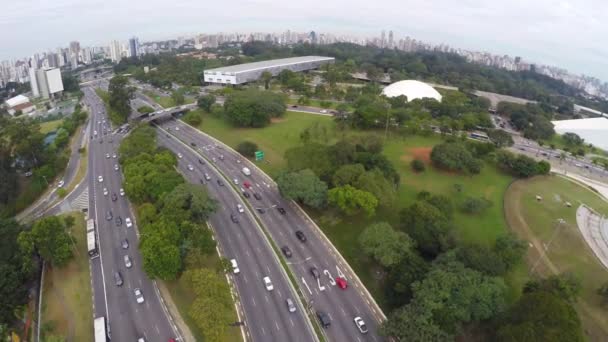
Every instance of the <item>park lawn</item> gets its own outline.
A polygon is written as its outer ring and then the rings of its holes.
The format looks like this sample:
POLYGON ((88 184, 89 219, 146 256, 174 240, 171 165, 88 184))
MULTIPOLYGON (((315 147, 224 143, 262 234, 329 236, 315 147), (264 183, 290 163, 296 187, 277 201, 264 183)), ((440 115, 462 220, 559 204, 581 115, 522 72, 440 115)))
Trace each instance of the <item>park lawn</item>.
POLYGON ((585 333, 590 341, 608 341, 608 316, 601 302, 601 298, 595 291, 608 280, 608 273, 598 260, 581 235, 576 222, 576 210, 582 202, 604 215, 608 215, 608 204, 591 190, 559 176, 544 176, 516 182, 507 190, 505 212, 511 229, 521 237, 531 242, 527 257, 528 266, 526 271, 533 277, 545 277, 556 273, 569 272, 574 274, 581 280, 582 290, 576 307, 582 321, 585 333), (565 202, 570 202, 573 207, 567 208, 565 202), (542 201, 535 200, 537 195, 542 196, 542 201), (566 222, 560 225, 557 219, 562 219, 566 222), (547 258, 540 258, 544 252, 547 258))
MULTIPOLYGON (((176 106, 175 102, 171 96, 162 96, 152 91, 147 90, 143 90, 144 94, 151 98, 153 100, 164 108, 169 108, 174 107, 176 106)), ((185 96, 184 95, 184 100, 185 100, 184 104, 188 104, 196 102, 195 101, 194 97, 185 96)))
MULTIPOLYGON (((201 330, 187 312, 196 297, 195 293, 181 282, 179 278, 175 280, 164 282, 170 293, 171 297, 178 309, 182 318, 189 328, 195 338, 196 341, 204 341, 205 339, 201 330)), ((208 268, 217 270, 221 270, 220 257, 215 253, 211 254, 213 255, 205 256, 200 264, 192 265, 188 265, 188 267, 195 268, 208 268)), ((239 327, 228 327, 225 342, 242 342, 242 336, 239 327)), ((233 310, 234 322, 238 321, 237 312, 233 310)))
POLYGON ((40 126, 40 132, 43 134, 47 134, 56 130, 61 125, 63 121, 62 119, 57 119, 59 120, 55 120, 41 123, 40 126))
MULTIPOLYGON (((332 109, 336 109, 337 107, 341 102, 334 100, 326 100, 326 102, 330 105, 327 107, 323 107, 321 104, 322 100, 316 99, 309 99, 309 104, 302 106, 308 106, 321 108, 332 109)), ((293 98, 289 97, 287 101, 289 105, 300 105, 297 98, 293 98)), ((350 112, 351 111, 354 110, 353 109, 351 105, 347 103, 350 112)))
POLYGON ((45 276, 43 294, 41 335, 43 340, 52 335, 63 337, 68 341, 93 341, 93 323, 91 282, 89 268, 89 258, 87 253, 85 221, 83 214, 78 212, 65 215, 75 217, 75 224, 71 231, 71 235, 76 244, 73 261, 61 268, 52 268, 47 266, 45 276))

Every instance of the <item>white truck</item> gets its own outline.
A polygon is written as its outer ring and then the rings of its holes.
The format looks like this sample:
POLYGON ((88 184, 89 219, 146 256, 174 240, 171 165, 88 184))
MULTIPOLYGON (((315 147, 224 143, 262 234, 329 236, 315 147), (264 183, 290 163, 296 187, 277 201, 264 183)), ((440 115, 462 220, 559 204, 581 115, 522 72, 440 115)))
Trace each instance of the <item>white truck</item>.
POLYGON ((242 168, 242 173, 247 176, 250 176, 251 174, 251 172, 249 168, 245 167, 242 168))

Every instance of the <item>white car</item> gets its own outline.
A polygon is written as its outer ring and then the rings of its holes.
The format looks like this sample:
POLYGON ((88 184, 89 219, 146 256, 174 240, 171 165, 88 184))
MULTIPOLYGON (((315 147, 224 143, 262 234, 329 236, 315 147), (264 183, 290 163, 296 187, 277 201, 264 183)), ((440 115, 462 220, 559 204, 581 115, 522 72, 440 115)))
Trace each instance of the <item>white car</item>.
POLYGON ((206 178, 204 179, 208 181, 212 179, 211 178, 208 173, 205 173, 204 176, 206 178))
POLYGON ((193 171, 194 169, 192 165, 190 164, 188 164, 187 168, 189 169, 187 170, 193 171))
POLYGON ((179 153, 178 152, 177 157, 181 159, 183 157, 181 153, 179 153))
POLYGON ((125 218, 125 223, 127 228, 128 228, 132 227, 132 223, 130 218, 126 217, 128 218, 125 218))
POLYGON ((230 261, 233 271, 234 274, 236 274, 240 273, 240 270, 237 263, 236 259, 231 259, 230 261))
POLYGON ((242 205, 241 204, 237 204, 237 209, 239 213, 243 213, 244 211, 244 209, 242 205))
POLYGON ((120 188, 119 192, 120 196, 124 196, 125 194, 124 189, 122 188, 120 188))
POLYGON ((117 171, 119 170, 119 168, 118 164, 115 164, 114 166, 114 170, 117 171))
POLYGON ((110 154, 108 153, 106 153, 106 159, 109 159, 110 158, 110 154))
POLYGON ((179 131, 180 129, 177 125, 175 128, 176 131, 179 131))
POLYGON ((354 321, 360 333, 365 334, 368 332, 368 329, 365 323, 362 318, 357 316, 357 317, 354 318, 354 321))
POLYGON ((238 185, 239 183, 238 179, 236 178, 234 178, 233 181, 235 185, 238 185))
POLYGON ((319 112, 325 114, 328 112, 328 111, 324 109, 319 112))
POLYGON ((96 136, 98 134, 96 130, 94 130, 94 135, 96 136))
POLYGON ((115 158, 113 159, 117 158, 117 156, 115 152, 112 156, 112 158, 115 158))
POLYGON ((124 255, 124 261, 125 265, 127 268, 131 268, 132 266, 132 265, 129 255, 124 255))
POLYGON ((65 183, 64 180, 60 180, 58 183, 57 188, 59 188, 63 187, 65 183))
POLYGON ((104 187, 103 190, 103 195, 106 196, 108 195, 108 189, 104 187))
POLYGON ((265 287, 267 290, 268 291, 272 291, 274 288, 269 277, 267 276, 263 278, 263 280, 265 287))
POLYGON ((137 303, 140 304, 144 303, 144 298, 140 288, 136 288, 135 287, 134 292, 136 299, 137 303))
POLYGON ((100 176, 98 176, 98 182, 101 182, 99 183, 103 182, 103 178, 100 174, 100 176))

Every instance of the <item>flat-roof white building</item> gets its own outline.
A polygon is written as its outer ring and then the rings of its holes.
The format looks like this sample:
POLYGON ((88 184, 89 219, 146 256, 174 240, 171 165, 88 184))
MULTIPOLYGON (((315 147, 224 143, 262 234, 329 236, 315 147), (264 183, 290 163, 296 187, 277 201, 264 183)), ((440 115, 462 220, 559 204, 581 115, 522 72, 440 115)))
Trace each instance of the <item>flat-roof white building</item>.
POLYGON ((206 70, 204 72, 204 82, 215 84, 231 84, 236 85, 255 81, 259 79, 264 71, 270 72, 274 77, 284 70, 289 70, 297 72, 316 69, 325 64, 334 63, 336 59, 332 57, 312 56, 303 56, 301 57, 296 57, 241 64, 206 70))
POLYGON ((48 99, 55 94, 64 90, 60 69, 58 68, 44 68, 35 70, 31 68, 29 73, 32 92, 34 97, 42 96, 43 98, 48 99))
POLYGON ((604 150, 608 151, 608 119, 604 117, 598 117, 596 118, 591 118, 567 120, 552 121, 555 130, 557 134, 571 133, 575 133, 585 140, 585 143, 590 143, 604 150))
POLYGON ((20 111, 24 114, 32 113, 35 109, 35 106, 31 103, 29 98, 23 95, 18 95, 5 101, 8 109, 8 113, 11 115, 15 115, 20 111))

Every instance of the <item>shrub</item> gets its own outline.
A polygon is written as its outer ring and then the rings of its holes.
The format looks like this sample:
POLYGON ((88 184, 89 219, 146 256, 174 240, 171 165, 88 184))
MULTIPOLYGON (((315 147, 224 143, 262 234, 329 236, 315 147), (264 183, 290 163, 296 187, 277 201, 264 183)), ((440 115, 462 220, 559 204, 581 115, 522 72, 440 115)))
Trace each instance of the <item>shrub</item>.
POLYGON ((462 143, 447 142, 435 146, 431 153, 431 159, 437 167, 445 170, 465 172, 475 174, 479 173, 481 170, 481 162, 472 155, 462 143))
POLYGON ((236 150, 241 154, 246 157, 253 157, 255 156, 255 152, 258 151, 258 145, 252 142, 248 141, 243 141, 237 145, 236 150))
POLYGON ((424 162, 418 159, 414 159, 413 161, 412 159, 411 165, 412 169, 416 172, 421 172, 425 171, 426 166, 425 166, 424 162))
POLYGON ((472 214, 479 214, 491 207, 493 203, 489 200, 483 197, 467 197, 464 202, 462 206, 462 210, 467 213, 472 214))
POLYGON ((64 198, 67 194, 67 190, 64 188, 61 188, 57 189, 57 195, 62 198, 64 198))
POLYGON ((184 121, 193 126, 199 126, 202 122, 202 117, 200 113, 196 111, 190 111, 187 113, 182 117, 183 121, 184 121))
POLYGON ((154 109, 152 107, 145 105, 137 108, 137 111, 142 114, 148 114, 154 112, 154 109))

